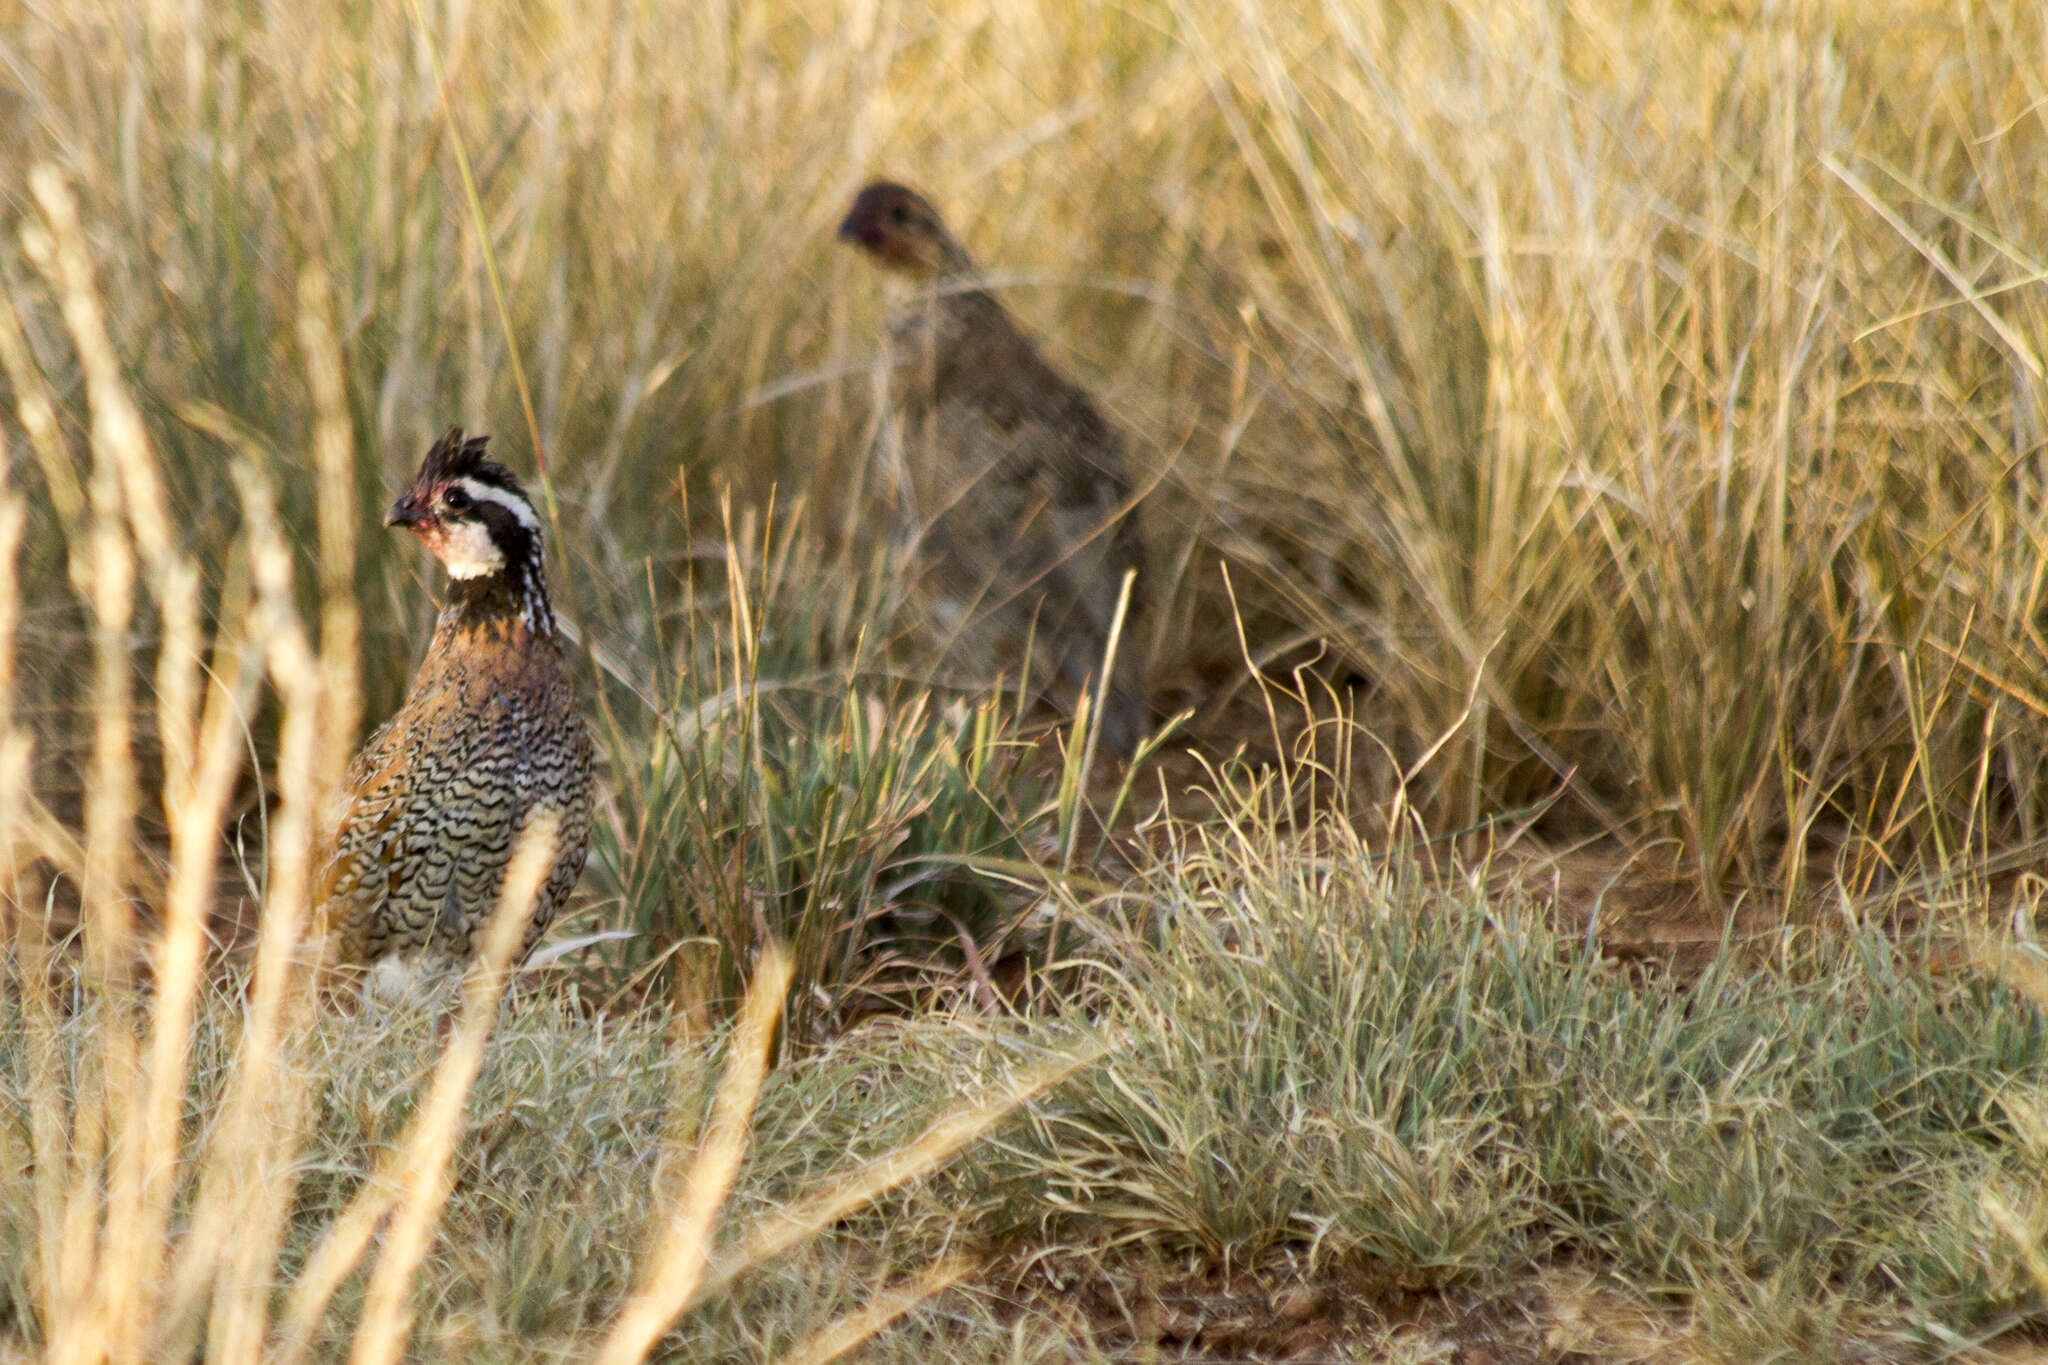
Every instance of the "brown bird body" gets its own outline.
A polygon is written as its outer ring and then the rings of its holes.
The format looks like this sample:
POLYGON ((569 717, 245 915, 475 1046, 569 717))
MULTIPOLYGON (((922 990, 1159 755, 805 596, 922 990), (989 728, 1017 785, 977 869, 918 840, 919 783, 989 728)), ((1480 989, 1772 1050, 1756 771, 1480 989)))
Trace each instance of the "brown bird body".
MULTIPOLYGON (((902 436, 939 626, 977 669, 1018 671, 1029 639, 1037 679, 1058 678, 1071 697, 1099 676, 1125 570, 1139 568, 1143 557, 1121 438, 1084 392, 1052 367, 994 296, 978 285, 975 265, 921 195, 883 181, 860 192, 839 231, 860 247, 899 285, 888 329, 889 398, 902 436)), ((1128 754, 1143 737, 1149 719, 1130 621, 1099 721, 1105 744, 1128 754)))
POLYGON ((484 438, 468 441, 454 428, 431 449, 412 488, 393 508, 387 524, 414 530, 451 572, 450 596, 404 704, 371 737, 351 764, 346 780, 346 805, 316 895, 339 938, 339 960, 347 966, 445 971, 465 963, 477 946, 477 934, 496 906, 506 867, 520 836, 542 812, 557 820, 556 855, 527 926, 522 952, 530 950, 576 884, 585 861, 594 803, 594 745, 566 667, 547 593, 540 523, 509 470, 483 458, 484 438))

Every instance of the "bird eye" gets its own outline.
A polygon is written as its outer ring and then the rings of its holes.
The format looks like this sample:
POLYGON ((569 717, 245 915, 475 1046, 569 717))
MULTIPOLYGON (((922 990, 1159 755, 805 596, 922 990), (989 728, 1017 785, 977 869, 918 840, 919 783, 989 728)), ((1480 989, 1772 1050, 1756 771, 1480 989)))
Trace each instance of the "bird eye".
POLYGON ((448 511, 460 512, 468 509, 472 503, 472 498, 467 492, 459 487, 450 487, 443 493, 442 504, 448 511))
POLYGON ((892 223, 898 226, 908 226, 911 220, 911 215, 906 205, 898 204, 892 207, 889 213, 889 217, 892 223))

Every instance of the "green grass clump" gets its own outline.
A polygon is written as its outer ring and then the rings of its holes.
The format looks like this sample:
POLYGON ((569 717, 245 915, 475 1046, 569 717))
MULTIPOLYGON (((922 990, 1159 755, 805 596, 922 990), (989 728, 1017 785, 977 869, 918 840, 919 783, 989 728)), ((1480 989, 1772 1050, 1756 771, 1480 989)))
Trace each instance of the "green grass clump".
POLYGON ((795 1036, 814 1041, 925 982, 959 980, 969 957, 980 968, 1012 948, 1023 903, 1008 885, 1025 860, 1024 840, 1035 828, 1042 839, 1052 811, 1032 798, 1018 759, 1023 742, 1004 736, 992 708, 951 718, 930 713, 928 694, 906 704, 851 693, 835 701, 812 698, 794 702, 813 724, 788 727, 761 713, 712 723, 685 746, 662 733, 641 752, 615 755, 612 771, 634 790, 633 823, 598 837, 597 862, 620 885, 628 922, 640 935, 621 958, 626 969, 667 959, 674 995, 685 1002, 722 1008, 739 996, 755 953, 771 939, 785 942, 799 969, 788 1013, 795 1036))
MULTIPOLYGON (((779 941, 796 967, 785 1019, 794 1037, 816 1042, 861 1013, 901 1003, 936 981, 951 981, 1012 951, 1024 899, 1012 885, 1050 840, 1058 803, 1030 767, 1036 745, 1015 702, 952 697, 893 669, 880 643, 865 657, 860 640, 834 649, 835 622, 887 620, 868 575, 821 593, 815 584, 835 581, 827 567, 783 549, 750 573, 745 539, 728 541, 724 563, 706 567, 730 613, 725 629, 706 628, 695 610, 682 613, 669 657, 655 662, 652 696, 605 679, 603 725, 617 819, 601 823, 593 843, 598 877, 615 890, 620 917, 635 935, 615 957, 615 972, 698 1010, 721 1011, 740 996, 761 948, 779 941)), ((676 595, 694 609, 703 599, 692 577, 676 595)))
POLYGON ((1172 913, 1156 936, 1135 936, 1097 918, 1085 956, 1102 964, 1086 1013, 1114 1044, 1002 1157, 977 1166, 1000 1223, 1026 1239, 1080 1247, 1123 1246, 1238 1268, 1365 1265, 1417 1284, 1482 1283, 1561 1256, 1591 1259, 1644 1298, 1687 1305, 1713 1340, 1741 1329, 1791 1339, 1796 1320, 1841 1323, 1922 1346, 2032 1317, 2040 1302, 2026 1257, 1973 1203, 1983 1181, 2010 1191, 2018 1169, 2043 1174, 2033 1111, 2048 1088, 2048 1020, 2021 996, 1976 976, 1937 978, 1926 973, 1927 941, 1893 942, 1877 930, 1787 938, 1765 970, 1753 945, 1728 942, 1700 974, 1635 976, 1528 902, 1418 875, 1407 856, 1384 857, 1331 826, 1299 844, 1203 839, 1140 874, 1141 894, 1172 913))

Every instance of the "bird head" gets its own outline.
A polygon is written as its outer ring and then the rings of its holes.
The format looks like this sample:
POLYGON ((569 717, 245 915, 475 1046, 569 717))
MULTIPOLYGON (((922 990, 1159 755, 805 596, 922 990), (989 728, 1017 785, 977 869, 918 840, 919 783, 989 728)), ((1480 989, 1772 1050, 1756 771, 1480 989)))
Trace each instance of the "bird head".
POLYGON ((902 184, 878 180, 859 191, 839 227, 837 237, 861 248, 884 269, 922 281, 941 274, 961 274, 972 270, 972 261, 947 231, 938 213, 924 197, 902 184))
POLYGON ((452 579, 467 580, 538 568, 541 558, 541 522, 514 475, 503 465, 484 457, 488 437, 465 438, 461 427, 450 428, 429 450, 411 487, 392 505, 384 524, 411 530, 442 563, 452 579))

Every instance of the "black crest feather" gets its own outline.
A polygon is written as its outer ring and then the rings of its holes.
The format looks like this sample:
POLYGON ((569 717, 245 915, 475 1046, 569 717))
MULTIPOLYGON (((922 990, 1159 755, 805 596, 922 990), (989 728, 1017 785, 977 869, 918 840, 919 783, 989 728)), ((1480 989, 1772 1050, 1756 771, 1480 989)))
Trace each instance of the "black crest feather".
POLYGON ((898 203, 920 207, 933 218, 938 218, 937 211, 921 193, 900 182, 882 179, 867 183, 856 195, 852 206, 855 211, 877 212, 898 203))
POLYGON ((432 446, 425 457, 418 475, 418 483, 440 483, 459 478, 473 478, 525 496, 516 477, 506 465, 486 458, 487 435, 466 438, 462 427, 452 425, 432 446))

